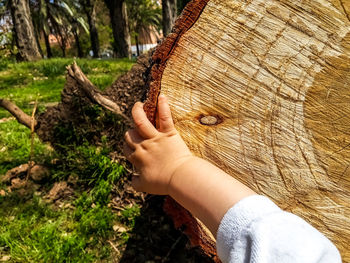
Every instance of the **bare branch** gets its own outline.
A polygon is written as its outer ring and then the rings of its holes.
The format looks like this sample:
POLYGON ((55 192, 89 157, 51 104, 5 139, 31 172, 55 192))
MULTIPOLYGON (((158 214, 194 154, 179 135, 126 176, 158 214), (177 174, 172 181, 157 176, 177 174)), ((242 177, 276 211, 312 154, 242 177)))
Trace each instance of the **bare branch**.
MULTIPOLYGON (((18 122, 24 125, 29 128, 31 128, 32 122, 32 118, 21 110, 20 108, 13 103, 5 99, 0 98, 0 106, 7 110, 8 111, 16 118, 18 122)), ((37 123, 35 119, 33 117, 33 126, 35 127, 37 123)))
POLYGON ((80 87, 85 91, 89 98, 98 104, 106 109, 124 117, 127 121, 130 121, 129 117, 128 117, 121 111, 119 106, 114 102, 106 97, 107 96, 102 95, 100 91, 98 91, 88 78, 87 78, 81 70, 77 65, 75 61, 72 65, 67 68, 69 76, 76 80, 80 87))

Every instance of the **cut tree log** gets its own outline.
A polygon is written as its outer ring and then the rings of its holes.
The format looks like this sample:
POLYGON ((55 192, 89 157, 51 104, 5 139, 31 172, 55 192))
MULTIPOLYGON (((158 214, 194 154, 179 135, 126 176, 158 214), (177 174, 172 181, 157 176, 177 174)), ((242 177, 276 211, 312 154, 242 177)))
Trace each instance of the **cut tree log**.
MULTIPOLYGON (((149 94, 144 107, 150 120, 154 122, 157 98, 160 92, 169 98, 176 127, 194 154, 210 161, 257 192, 270 198, 282 208, 303 218, 332 240, 340 251, 344 262, 350 262, 350 23, 350 2, 343 0, 317 0, 311 1, 275 0, 192 0, 176 23, 172 33, 154 53, 149 94)), ((198 228, 195 223, 191 229, 198 228)))

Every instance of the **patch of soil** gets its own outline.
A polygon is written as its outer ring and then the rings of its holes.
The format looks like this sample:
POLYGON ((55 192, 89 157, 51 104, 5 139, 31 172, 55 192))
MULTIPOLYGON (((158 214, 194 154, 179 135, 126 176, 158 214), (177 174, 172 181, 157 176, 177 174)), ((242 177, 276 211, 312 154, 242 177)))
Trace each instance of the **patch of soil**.
POLYGON ((156 263, 175 262, 183 263, 192 262, 214 263, 214 260, 203 254, 199 248, 195 247, 191 247, 190 242, 184 232, 184 226, 179 229, 175 229, 173 221, 163 210, 165 196, 157 196, 136 192, 131 186, 129 181, 124 179, 125 181, 121 181, 118 188, 113 189, 110 206, 117 215, 124 209, 135 205, 136 204, 141 207, 140 216, 136 217, 135 226, 128 231, 130 237, 125 247, 120 244, 122 234, 126 229, 118 225, 114 227, 118 238, 109 241, 116 254, 116 258, 115 262, 126 263, 137 263, 152 262, 156 263))
POLYGON ((134 227, 131 233, 124 252, 119 262, 124 263, 134 263, 155 262, 159 263, 172 262, 190 262, 213 263, 212 259, 202 254, 198 248, 191 248, 189 245, 189 240, 183 232, 174 228, 172 220, 164 213, 163 208, 164 197, 160 196, 152 196, 150 194, 142 205, 141 214, 137 219, 134 227))
POLYGON ((50 173, 49 169, 41 165, 34 165, 31 169, 29 174, 30 174, 31 179, 36 182, 41 182, 48 178, 50 174, 50 173))
POLYGON ((151 62, 151 57, 153 53, 153 49, 147 53, 142 55, 138 58, 137 63, 133 66, 131 70, 124 75, 117 79, 110 87, 105 90, 105 95, 106 95, 120 106, 121 110, 128 116, 131 117, 131 110, 134 104, 138 101, 145 101, 148 90, 146 85, 148 81, 149 77, 151 62))
POLYGON ((10 183, 12 179, 18 177, 22 177, 26 175, 29 168, 29 164, 21 164, 20 166, 13 168, 7 171, 4 177, 1 178, 1 182, 6 183, 10 183))
MULTIPOLYGON (((11 169, 1 178, 1 182, 7 185, 7 192, 11 192, 16 191, 21 197, 31 196, 34 192, 40 188, 39 182, 43 181, 45 179, 49 176, 49 171, 46 167, 32 163, 32 167, 29 166, 29 164, 23 164, 17 167, 11 169), (29 168, 30 168, 30 172, 28 173, 29 168)), ((3 190, 1 194, 2 196, 6 196, 6 191, 3 190)))
POLYGON ((67 199, 67 198, 72 196, 74 192, 72 188, 69 186, 68 186, 67 182, 63 181, 61 182, 59 182, 55 183, 49 192, 45 197, 48 201, 54 202, 59 200, 62 201, 62 199, 67 199))

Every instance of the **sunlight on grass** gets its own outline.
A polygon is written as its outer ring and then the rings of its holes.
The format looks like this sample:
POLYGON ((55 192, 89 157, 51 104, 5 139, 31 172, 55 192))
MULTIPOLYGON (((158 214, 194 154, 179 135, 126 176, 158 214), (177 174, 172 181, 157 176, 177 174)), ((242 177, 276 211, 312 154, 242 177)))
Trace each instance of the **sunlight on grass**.
MULTIPOLYGON (((4 123, 0 123, 0 175, 5 173, 7 170, 29 161, 30 149, 30 130, 26 127, 18 123, 15 119, 4 123)), ((35 136, 35 142, 34 155, 36 159, 43 161, 47 159, 51 158, 52 152, 46 145, 39 141, 40 140, 35 136)))
POLYGON ((110 211, 106 211, 107 208, 95 208, 85 214, 81 220, 76 220, 74 211, 66 210, 62 209, 58 211, 54 210, 39 197, 34 195, 32 199, 25 201, 15 196, 5 197, 0 197, 0 243, 1 253, 10 255, 13 262, 95 262, 98 260, 106 259, 110 254, 109 249, 104 247, 103 238, 107 238, 112 227, 112 222, 113 216, 110 211), (98 236, 96 230, 100 231, 98 236))
MULTIPOLYGON (((119 219, 108 205, 113 187, 125 172, 123 167, 119 164, 111 161, 107 154, 112 150, 104 146, 106 138, 102 140, 103 146, 98 147, 85 143, 81 145, 67 145, 64 157, 55 153, 50 146, 41 142, 35 135, 34 146, 34 162, 44 164, 50 169, 50 177, 31 198, 23 199, 14 192, 9 194, 6 183, 0 183, 0 190, 8 193, 0 196, 0 259, 4 256, 10 257, 10 262, 111 262, 112 250, 108 240, 117 240, 122 246, 128 239, 129 235, 126 231, 122 233, 114 233, 113 223, 125 224, 126 228, 134 226, 135 219, 140 213, 138 207, 124 209, 119 219), (77 175, 79 182, 68 208, 60 208, 45 202, 41 195, 51 188, 54 181, 67 180, 70 175, 77 175), (62 163, 53 165, 51 160, 59 158, 62 163)), ((43 111, 48 103, 56 103, 60 101, 60 95, 64 86, 66 66, 72 63, 74 59, 62 59, 58 58, 33 62, 16 63, 8 61, 0 61, 0 98, 5 98, 15 103, 28 114, 31 114, 35 99, 39 102, 38 111, 43 111)), ((0 177, 4 176, 7 170, 29 161, 30 151, 30 130, 15 120, 4 120, 0 125, 0 177)), ((90 80, 100 89, 104 89, 109 86, 122 74, 128 71, 134 62, 126 59, 110 60, 100 60, 78 59, 77 63, 90 80)), ((11 116, 7 111, 0 109, 0 119, 11 116)), ((101 112, 98 108, 95 109, 97 118, 101 112)), ((66 136, 67 132, 63 127, 59 127, 62 131, 66 136)))
MULTIPOLYGON (((0 98, 4 98, 10 100, 22 109, 29 115, 32 110, 34 101, 38 98, 39 104, 42 108, 47 103, 58 102, 60 99, 60 95, 65 83, 65 75, 67 66, 73 63, 74 59, 55 58, 53 59, 48 59, 35 62, 24 62, 20 63, 6 62, 3 66, 0 62, 0 98)), ((132 66, 134 62, 127 59, 103 60, 81 59, 75 60, 82 70, 96 87, 103 90, 109 86, 121 75, 127 72, 132 66)), ((9 113, 1 108, 0 111, 0 118, 9 117, 9 113)))

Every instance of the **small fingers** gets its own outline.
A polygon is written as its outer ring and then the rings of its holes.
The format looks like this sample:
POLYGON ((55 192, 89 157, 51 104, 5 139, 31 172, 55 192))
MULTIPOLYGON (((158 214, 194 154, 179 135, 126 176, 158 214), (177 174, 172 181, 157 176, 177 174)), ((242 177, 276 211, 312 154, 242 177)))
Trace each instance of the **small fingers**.
POLYGON ((138 133, 135 129, 130 129, 125 133, 124 138, 127 144, 130 148, 134 150, 136 149, 136 145, 142 142, 143 140, 143 139, 138 133))
POLYGON ((133 157, 134 150, 131 148, 126 144, 124 144, 123 147, 124 154, 127 159, 128 160, 133 163, 134 160, 133 157))
POLYGON ((159 133, 156 129, 148 119, 143 109, 143 105, 141 102, 137 102, 134 106, 132 110, 132 114, 135 125, 138 132, 144 139, 149 139, 154 137, 159 133))
POLYGON ((170 108, 168 102, 167 98, 163 95, 160 95, 158 99, 158 110, 159 124, 159 128, 161 132, 166 132, 170 131, 174 129, 174 125, 172 117, 170 108))

